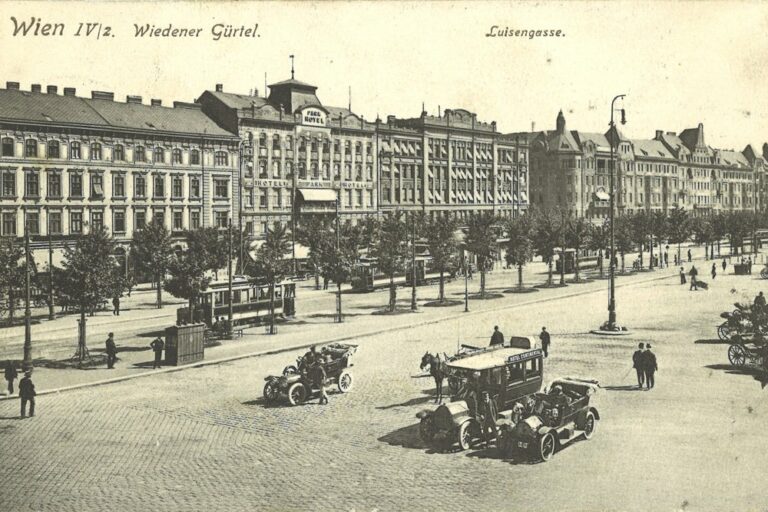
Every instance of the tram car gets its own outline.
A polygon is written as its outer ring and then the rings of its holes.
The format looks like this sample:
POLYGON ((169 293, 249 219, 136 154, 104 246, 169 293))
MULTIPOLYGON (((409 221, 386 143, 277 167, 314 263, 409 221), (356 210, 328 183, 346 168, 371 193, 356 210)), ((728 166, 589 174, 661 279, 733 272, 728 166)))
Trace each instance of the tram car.
MULTIPOLYGON (((353 290, 357 292, 369 292, 388 287, 390 283, 390 277, 379 270, 376 258, 363 258, 353 268, 351 282, 353 290)), ((416 285, 420 286, 439 282, 440 273, 431 267, 432 257, 420 255, 415 258, 416 266, 416 285)), ((409 259, 406 271, 395 274, 394 281, 396 286, 411 286, 413 274, 409 259)), ((447 270, 444 274, 444 278, 447 282, 455 272, 447 270)))
MULTIPOLYGON (((238 276, 233 278, 232 289, 232 317, 234 325, 260 324, 269 320, 270 314, 270 285, 246 276, 238 276)), ((229 313, 229 286, 228 281, 218 281, 210 283, 206 290, 200 294, 200 302, 193 321, 205 323, 209 328, 213 326, 217 318, 227 318, 229 313)), ((275 284, 274 291, 274 315, 280 317, 290 317, 295 315, 296 311, 295 299, 296 295, 296 283, 288 281, 284 281, 275 284)), ((180 308, 177 313, 179 319, 189 319, 189 308, 180 308)))

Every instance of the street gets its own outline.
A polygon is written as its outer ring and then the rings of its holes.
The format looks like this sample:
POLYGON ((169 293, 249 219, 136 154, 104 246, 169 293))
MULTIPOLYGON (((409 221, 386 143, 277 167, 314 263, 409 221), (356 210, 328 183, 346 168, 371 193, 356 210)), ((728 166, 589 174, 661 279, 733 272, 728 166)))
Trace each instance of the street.
POLYGON ((459 314, 439 323, 362 338, 354 362, 354 387, 348 395, 331 394, 329 405, 266 406, 261 399, 265 376, 278 373, 304 351, 247 359, 99 387, 39 397, 37 417, 19 421, 17 400, 0 401, 1 502, 6 510, 306 510, 503 510, 758 510, 766 505, 763 476, 768 457, 760 448, 767 414, 763 404, 764 382, 759 374, 730 368, 726 345, 716 339, 720 312, 732 309, 733 301, 750 301, 764 283, 756 276, 725 276, 710 282, 710 291, 691 292, 673 277, 621 288, 618 297, 618 323, 631 326, 631 336, 605 337, 586 334, 605 320, 605 290, 463 317, 459 314), (550 356, 545 363, 545 382, 559 376, 593 377, 601 382, 599 427, 592 440, 572 443, 546 463, 515 463, 499 458, 493 448, 436 454, 419 440, 417 411, 432 407, 433 380, 414 377, 424 351, 454 352, 458 343, 486 344, 495 324, 506 334, 535 336, 544 324, 552 334, 550 356), (630 358, 638 342, 652 342, 660 366, 654 390, 637 392, 630 358))

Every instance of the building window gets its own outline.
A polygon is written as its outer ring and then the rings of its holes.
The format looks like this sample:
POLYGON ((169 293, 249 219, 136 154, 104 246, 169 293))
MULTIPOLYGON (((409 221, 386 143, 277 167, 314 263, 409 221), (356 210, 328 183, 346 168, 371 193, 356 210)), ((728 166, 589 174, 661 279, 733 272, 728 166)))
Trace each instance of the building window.
POLYGON ((70 175, 70 197, 80 198, 83 197, 83 185, 82 174, 76 173, 70 175))
POLYGON ((25 174, 25 197, 39 197, 39 175, 37 171, 26 171, 25 174))
POLYGON ((16 212, 2 212, 2 235, 7 236, 16 235, 16 212))
POLYGON ((267 178, 267 164, 266 160, 259 160, 258 165, 259 173, 259 177, 262 178, 267 178))
POLYGON ((330 179, 330 167, 328 163, 323 163, 322 166, 322 175, 323 179, 330 179))
POLYGON ((278 161, 273 161, 273 177, 276 178, 280 178, 280 162, 278 161))
POLYGON ((286 163, 286 178, 289 179, 293 177, 293 162, 289 161, 287 162, 286 163))
POLYGON ((165 211, 161 209, 157 209, 153 211, 153 215, 152 222, 158 225, 164 225, 165 216, 164 215, 165 211))
POLYGON ((197 210, 193 210, 191 211, 190 212, 190 229, 195 230, 193 229, 198 229, 200 226, 200 212, 197 210))
POLYGON ((173 212, 173 230, 175 231, 179 231, 183 230, 183 212, 180 210, 178 210, 173 212))
POLYGON ((103 211, 98 210, 94 211, 91 211, 91 232, 100 231, 103 227, 103 211))
POLYGON ((228 156, 227 152, 223 151, 216 151, 214 155, 214 165, 217 166, 227 166, 228 164, 228 156))
POLYGON ((183 181, 181 176, 174 176, 172 179, 172 194, 174 198, 183 198, 183 181))
POLYGON ((355 206, 360 208, 363 204, 363 190, 357 190, 356 197, 356 201, 355 206))
MULTIPOLYGON (((14 151, 14 140, 7 137, 2 139, 2 156, 7 157, 13 157, 15 152, 14 151)), ((14 233, 15 235, 15 230, 14 233)))
POLYGON ((153 181, 154 186, 153 189, 153 198, 164 198, 164 177, 161 175, 155 175, 153 181))
POLYGON ((104 194, 103 185, 103 176, 100 174, 93 174, 90 179, 91 185, 91 198, 103 198, 104 194))
POLYGON ((70 159, 81 159, 81 146, 80 142, 75 141, 70 143, 70 159))
POLYGON ((165 163, 165 162, 164 155, 165 157, 164 149, 161 147, 155 147, 153 151, 153 162, 156 163, 165 163))
POLYGON ((200 179, 197 177, 190 177, 190 198, 200 198, 200 179))
POLYGON ((146 197, 146 180, 144 176, 140 175, 136 175, 134 178, 134 196, 138 198, 142 198, 146 197))
POLYGON ((311 164, 311 173, 312 179, 319 179, 319 175, 318 164, 314 162, 312 163, 311 164))
POLYGON ((125 211, 121 210, 115 210, 113 213, 113 233, 125 233, 126 229, 125 222, 125 211))
POLYGON ((82 233, 82 211, 70 211, 70 234, 77 234, 82 233))
POLYGON ((253 208, 254 204, 254 191, 251 187, 251 189, 246 189, 245 192, 245 206, 248 208, 253 208))
POLYGON ((215 198, 228 198, 228 180, 224 179, 215 179, 214 182, 215 186, 214 193, 215 198))
POLYGON ((182 153, 181 149, 174 149, 172 153, 172 163, 175 164, 182 164, 182 153))
POLYGON ((142 210, 137 210, 135 213, 135 221, 134 226, 136 230, 143 229, 146 225, 146 211, 142 210))
POLYGON ((38 153, 38 145, 36 139, 27 139, 25 142, 25 157, 37 157, 38 153))
POLYGON ((113 196, 120 198, 125 197, 125 177, 122 175, 113 175, 113 196))
POLYGON ((262 209, 267 207, 267 191, 263 189, 259 189, 259 205, 262 209))
POLYGON ((228 211, 215 211, 215 219, 216 227, 221 228, 228 228, 228 211))
POLYGON ((48 172, 47 183, 47 196, 51 198, 56 198, 62 196, 61 183, 61 174, 57 172, 48 172))
POLYGON ((125 157, 124 152, 124 146, 118 144, 114 146, 113 151, 113 160, 118 161, 124 161, 125 157))
POLYGON ((134 161, 137 162, 145 162, 146 160, 146 155, 145 148, 142 146, 136 146, 134 150, 134 161))
POLYGON ((25 232, 32 236, 39 235, 40 233, 39 216, 39 212, 34 211, 27 211, 25 214, 25 232))
POLYGON ((61 212, 57 211, 49 211, 48 214, 47 229, 49 234, 62 234, 62 221, 61 212))
POLYGON ((47 144, 47 150, 48 158, 60 158, 60 146, 59 142, 54 140, 50 140, 47 144))
POLYGON ((190 165, 199 165, 200 163, 200 154, 199 150, 195 149, 190 151, 190 165))
POLYGON ((299 162, 299 179, 306 179, 307 175, 306 168, 306 164, 303 162, 299 162))
POLYGON ((13 197, 16 195, 15 182, 15 172, 11 170, 0 170, 2 182, 2 197, 13 197))
POLYGON ((100 143, 92 143, 90 147, 90 159, 93 160, 101 160, 102 158, 102 148, 100 143))
POLYGON ((272 144, 273 150, 279 150, 280 148, 280 136, 277 134, 276 133, 273 137, 273 146, 272 144))
POLYGON ((349 180, 351 180, 351 165, 349 164, 345 164, 345 168, 344 179, 349 180))

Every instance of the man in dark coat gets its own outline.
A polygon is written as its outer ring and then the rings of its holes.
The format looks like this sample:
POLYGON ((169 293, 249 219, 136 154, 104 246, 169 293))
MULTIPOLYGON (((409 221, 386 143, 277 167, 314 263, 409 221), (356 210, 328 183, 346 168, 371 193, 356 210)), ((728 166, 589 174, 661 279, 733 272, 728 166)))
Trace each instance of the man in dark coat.
POLYGON ((491 440, 498 437, 498 432, 496 424, 497 416, 497 411, 496 404, 490 398, 488 391, 483 391, 482 394, 478 413, 481 427, 481 436, 487 448, 491 440))
POLYGON ((696 280, 698 273, 698 271, 694 265, 689 272, 690 278, 691 278, 691 282, 689 290, 694 290, 694 291, 698 290, 697 284, 697 280, 696 280))
POLYGON ((328 397, 325 388, 325 381, 327 377, 326 372, 321 359, 317 359, 313 365, 310 371, 313 386, 319 388, 320 396, 319 404, 328 404, 328 397))
POLYGON ((639 343, 638 348, 633 354, 632 359, 633 363, 633 367, 636 371, 638 383, 638 388, 642 389, 644 382, 644 369, 643 362, 644 343, 639 343))
POLYGON ((120 298, 119 296, 115 296, 112 301, 113 307, 113 315, 115 315, 119 316, 120 314, 120 298))
POLYGON ((753 303, 756 308, 760 309, 765 308, 766 304, 766 300, 764 296, 762 290, 755 298, 753 303))
POLYGON ((14 380, 18 377, 18 373, 14 364, 12 361, 7 361, 4 371, 4 376, 7 383, 8 394, 11 395, 14 393, 14 380))
POLYGON ((654 387, 654 373, 658 370, 656 356, 651 350, 651 345, 647 344, 645 353, 643 351, 643 364, 645 376, 646 385, 646 389, 650 389, 654 387))
POLYGON ((105 342, 107 358, 107 363, 108 369, 113 369, 116 358, 117 348, 114 340, 114 336, 112 332, 110 332, 106 341, 105 342))
POLYGON ((546 327, 542 327, 542 331, 539 336, 541 343, 543 352, 545 357, 548 357, 548 348, 551 342, 550 335, 546 330, 546 327))
POLYGON ((692 260, 692 256, 691 251, 692 250, 688 249, 687 254, 688 262, 691 262, 692 260))
POLYGON ((21 417, 26 418, 26 410, 27 402, 29 402, 29 416, 33 418, 35 410, 35 398, 36 394, 35 387, 31 379, 31 372, 27 371, 19 383, 19 394, 21 401, 21 417))
POLYGON ((164 347, 164 342, 161 337, 157 337, 150 345, 154 352, 154 360, 153 369, 158 368, 162 366, 162 354, 164 347))
POLYGON ((504 337, 502 332, 500 331, 498 326, 494 326, 494 331, 491 337, 490 342, 490 346, 501 345, 505 344, 504 343, 504 337))

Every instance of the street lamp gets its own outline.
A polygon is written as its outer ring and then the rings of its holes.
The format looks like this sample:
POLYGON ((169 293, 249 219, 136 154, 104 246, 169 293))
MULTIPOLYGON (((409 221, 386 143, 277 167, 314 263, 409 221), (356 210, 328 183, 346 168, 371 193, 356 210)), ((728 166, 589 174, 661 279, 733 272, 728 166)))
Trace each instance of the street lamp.
MULTIPOLYGON (((340 176, 339 174, 338 188, 336 189, 335 214, 335 223, 336 251, 337 257, 340 257, 340 215, 341 185, 340 176)), ((336 283, 337 287, 337 295, 336 300, 337 304, 337 323, 343 323, 342 308, 341 287, 341 283, 337 281, 336 283)), ((338 274, 335 279, 338 279, 338 274)))
POLYGON ((24 371, 32 370, 31 343, 31 324, 30 293, 30 272, 31 274, 30 263, 29 232, 29 227, 28 222, 25 222, 25 334, 23 350, 23 362, 22 367, 24 371))
POLYGON ((465 307, 464 312, 469 312, 468 289, 468 283, 469 263, 468 258, 465 254, 464 259, 464 271, 465 291, 464 295, 465 303, 465 307))
POLYGON ((228 324, 227 329, 229 336, 233 332, 232 328, 233 324, 233 284, 232 261, 232 222, 230 218, 228 221, 228 291, 228 324))
POLYGON ((412 276, 411 310, 416 312, 418 308, 417 303, 416 278, 417 280, 416 263, 416 215, 413 211, 411 216, 412 230, 412 241, 411 254, 412 276))
POLYGON ((49 307, 48 320, 55 320, 54 292, 53 291, 53 253, 52 238, 50 226, 50 210, 48 208, 46 217, 47 221, 48 254, 49 282, 48 303, 49 307))
POLYGON ((239 146, 239 175, 238 186, 239 190, 238 197, 238 227, 240 236, 239 259, 238 261, 240 273, 244 273, 244 244, 242 239, 243 235, 243 202, 242 198, 243 192, 243 179, 242 170, 244 157, 249 157, 250 159, 247 165, 251 170, 251 177, 253 170, 253 131, 248 131, 248 141, 242 141, 239 146))

